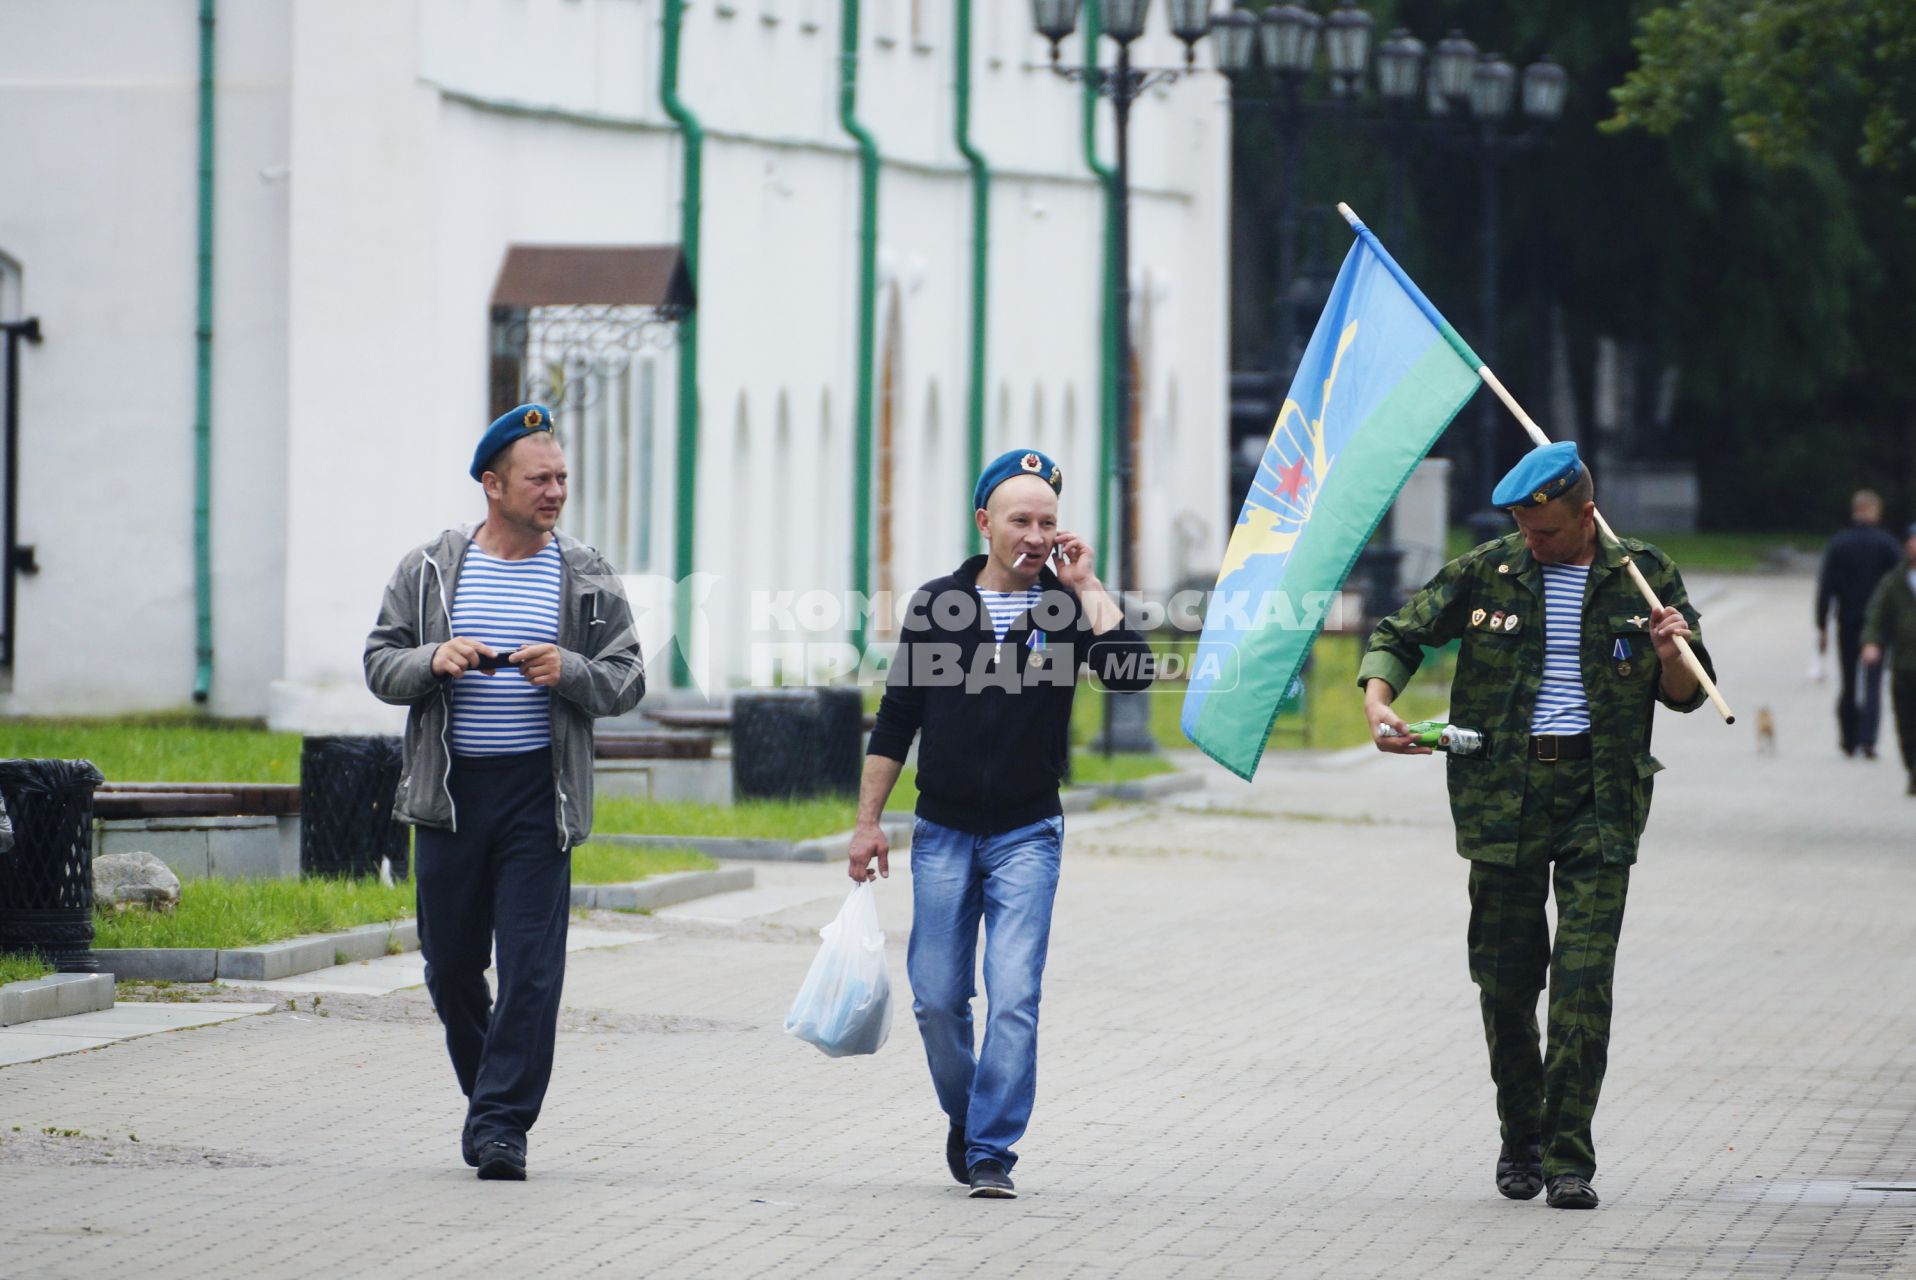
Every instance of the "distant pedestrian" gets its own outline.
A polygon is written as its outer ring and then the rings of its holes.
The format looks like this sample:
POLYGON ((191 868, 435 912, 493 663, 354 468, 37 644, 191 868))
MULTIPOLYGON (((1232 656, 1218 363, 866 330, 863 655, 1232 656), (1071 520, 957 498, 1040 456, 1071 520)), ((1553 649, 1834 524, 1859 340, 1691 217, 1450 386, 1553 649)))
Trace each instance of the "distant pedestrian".
POLYGON ((1903 561, 1882 578, 1869 602, 1862 631, 1861 662, 1879 672, 1887 650, 1892 675, 1891 694, 1902 759, 1908 775, 1906 794, 1916 798, 1916 523, 1907 528, 1903 561))
POLYGON ((1571 442, 1535 448, 1498 483, 1492 505, 1511 511, 1519 529, 1453 561, 1373 634, 1358 674, 1378 749, 1397 754, 1428 754, 1389 706, 1430 651, 1461 640, 1451 691, 1451 722, 1482 733, 1481 750, 1448 756, 1446 768, 1458 853, 1470 860, 1468 962, 1479 996, 1503 1141, 1492 1174, 1501 1195, 1528 1200, 1544 1190, 1552 1208, 1595 1209, 1593 1119, 1607 1064, 1614 969, 1629 880, 1660 764, 1650 752, 1655 705, 1688 713, 1707 701, 1700 681, 1680 658, 1676 641, 1685 636, 1706 671, 1711 662, 1695 631, 1699 624, 1676 568, 1658 548, 1633 539, 1610 543, 1597 535, 1592 479, 1571 442), (1648 608, 1625 569, 1626 560, 1637 565, 1665 607, 1648 608), (1548 980, 1548 1037, 1540 1049, 1537 1004, 1548 980), (1555 893, 1555 940, 1545 908, 1555 893))
POLYGON ((907 962, 916 1015, 939 1104, 949 1120, 945 1152, 948 1171, 976 1197, 1013 1198, 1014 1146, 1027 1127, 1035 1099, 1039 1000, 1061 861, 1063 826, 1058 788, 1068 766, 1071 711, 1078 672, 1089 667, 1114 692, 1140 691, 1151 684, 1150 650, 1094 574, 1092 547, 1057 524, 1061 469, 1042 452, 1013 450, 990 463, 974 486, 974 522, 988 549, 918 590, 903 628, 866 756, 855 832, 849 845, 849 875, 860 882, 889 873, 889 847, 879 820, 915 736, 918 740, 917 817, 910 849, 913 911, 907 962), (985 933, 983 968, 989 1010, 982 1048, 975 1047, 972 1014, 980 921, 985 933))
POLYGON ((641 653, 613 569, 598 553, 555 529, 567 496, 566 460, 545 407, 524 404, 494 421, 477 446, 469 473, 483 488, 488 511, 484 523, 449 530, 404 556, 390 582, 363 657, 368 685, 381 700, 409 707, 395 817, 416 826, 416 898, 426 981, 467 1106, 461 1155, 486 1180, 524 1180, 528 1132, 538 1117, 551 1073, 564 972, 572 850, 589 835, 592 821, 593 718, 629 711, 644 692, 641 653), (495 1003, 484 976, 495 962, 499 993, 495 1003))
POLYGON ((1828 652, 1828 621, 1833 611, 1837 626, 1837 663, 1840 675, 1837 716, 1842 754, 1874 759, 1881 715, 1881 668, 1866 668, 1859 662, 1864 615, 1873 590, 1885 575, 1901 561, 1901 553, 1893 536, 1880 528, 1882 500, 1873 490, 1861 489, 1851 499, 1852 524, 1832 537, 1824 554, 1819 575, 1815 608, 1819 654, 1828 652))

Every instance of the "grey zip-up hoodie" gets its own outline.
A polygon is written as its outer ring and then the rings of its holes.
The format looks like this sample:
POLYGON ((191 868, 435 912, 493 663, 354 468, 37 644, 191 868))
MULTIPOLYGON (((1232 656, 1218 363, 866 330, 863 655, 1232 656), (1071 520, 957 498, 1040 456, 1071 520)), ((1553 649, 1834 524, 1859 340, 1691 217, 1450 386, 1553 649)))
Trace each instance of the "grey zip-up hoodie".
MULTIPOLYGON (((458 817, 449 791, 451 679, 435 676, 431 664, 437 647, 451 638, 450 610, 474 525, 452 529, 404 556, 386 589, 377 624, 369 635, 363 659, 368 687, 381 701, 408 707, 402 773, 392 814, 399 821, 456 831, 458 817)), ((557 648, 561 649, 561 674, 549 704, 559 843, 566 850, 587 839, 592 826, 593 719, 630 711, 644 693, 643 662, 630 608, 614 570, 598 552, 563 533, 556 533, 562 568, 557 648)))

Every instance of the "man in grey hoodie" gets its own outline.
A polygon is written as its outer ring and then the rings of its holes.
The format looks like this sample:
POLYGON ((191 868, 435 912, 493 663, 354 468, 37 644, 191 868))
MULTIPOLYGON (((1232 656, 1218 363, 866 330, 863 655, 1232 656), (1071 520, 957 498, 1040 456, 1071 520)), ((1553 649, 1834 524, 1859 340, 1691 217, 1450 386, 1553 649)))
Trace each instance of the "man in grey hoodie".
POLYGON ((475 527, 449 530, 404 557, 389 583, 363 658, 368 686, 380 700, 409 707, 394 816, 416 827, 415 874, 419 929, 429 988, 468 1107, 461 1152, 483 1180, 523 1180, 528 1132, 538 1115, 550 1076, 563 980, 570 888, 570 850, 588 836, 592 818, 593 718, 630 711, 643 694, 642 660, 628 605, 612 568, 598 553, 555 529, 568 492, 566 465, 547 408, 524 404, 495 420, 478 445, 470 471, 486 492, 487 520, 475 527), (493 1000, 484 973, 496 950, 499 998, 493 1000))

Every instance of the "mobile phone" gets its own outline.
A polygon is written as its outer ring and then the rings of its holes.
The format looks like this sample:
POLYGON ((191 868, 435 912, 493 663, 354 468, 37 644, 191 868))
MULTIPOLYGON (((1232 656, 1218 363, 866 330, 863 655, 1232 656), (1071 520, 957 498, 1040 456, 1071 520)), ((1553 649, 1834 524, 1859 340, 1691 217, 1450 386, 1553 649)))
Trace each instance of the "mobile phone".
POLYGON ((511 653, 501 653, 491 655, 479 654, 475 656, 475 665, 472 669, 489 672, 495 671, 504 666, 510 666, 511 653))

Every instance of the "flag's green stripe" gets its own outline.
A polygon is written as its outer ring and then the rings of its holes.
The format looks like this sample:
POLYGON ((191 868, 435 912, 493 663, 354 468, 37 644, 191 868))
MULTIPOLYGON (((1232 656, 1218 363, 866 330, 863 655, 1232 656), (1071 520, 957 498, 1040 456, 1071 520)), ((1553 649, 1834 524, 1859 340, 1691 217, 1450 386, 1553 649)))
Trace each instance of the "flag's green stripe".
MULTIPOLYGON (((1421 459, 1480 383, 1474 368, 1461 363, 1455 348, 1447 342, 1434 342, 1386 398, 1356 430, 1338 457, 1285 567, 1281 584, 1301 613, 1303 592, 1340 587, 1381 519, 1421 459)), ((1240 644, 1238 688, 1213 692, 1204 702, 1191 740, 1221 765, 1249 781, 1263 752, 1283 694, 1300 669, 1319 628, 1287 629, 1273 625, 1251 631, 1240 644)))

